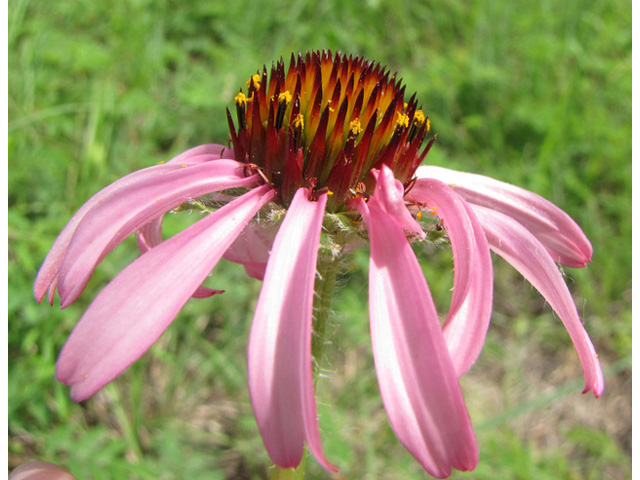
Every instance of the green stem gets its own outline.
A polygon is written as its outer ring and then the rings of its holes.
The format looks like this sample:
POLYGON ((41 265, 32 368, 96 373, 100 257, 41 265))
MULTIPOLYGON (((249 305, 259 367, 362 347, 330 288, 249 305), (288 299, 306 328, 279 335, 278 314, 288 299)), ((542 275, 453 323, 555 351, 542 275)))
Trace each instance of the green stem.
POLYGON ((315 283, 315 293, 313 317, 314 321, 313 325, 312 348, 314 385, 317 384, 324 348, 326 341, 326 329, 331 313, 331 304, 337 285, 337 275, 340 268, 341 262, 326 255, 322 255, 318 260, 317 268, 318 272, 315 283))
POLYGON ((273 466, 270 471, 270 480, 303 480, 305 471, 306 464, 306 460, 308 456, 308 450, 305 445, 305 448, 301 462, 297 468, 289 468, 287 469, 276 466, 273 466))
MULTIPOLYGON (((314 387, 316 385, 321 370, 320 366, 325 343, 325 333, 331 311, 330 306, 337 285, 337 276, 341 263, 330 256, 321 254, 318 259, 317 268, 317 275, 314 287, 315 293, 313 309, 313 327, 312 346, 314 387)), ((270 470, 270 480, 303 480, 308 452, 306 445, 300 465, 296 468, 286 469, 274 465, 270 470)))

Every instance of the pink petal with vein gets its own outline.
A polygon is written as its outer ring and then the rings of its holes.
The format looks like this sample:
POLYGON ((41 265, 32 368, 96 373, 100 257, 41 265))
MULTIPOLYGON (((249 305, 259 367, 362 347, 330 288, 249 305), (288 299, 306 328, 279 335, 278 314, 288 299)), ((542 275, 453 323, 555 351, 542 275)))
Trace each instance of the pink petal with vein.
POLYGON ((484 228, 491 248, 521 273, 544 297, 562 320, 575 346, 583 368, 586 383, 583 394, 592 389, 596 397, 602 394, 604 387, 603 375, 595 349, 579 318, 575 304, 559 270, 550 256, 535 236, 515 220, 507 216, 483 207, 476 206, 474 209, 484 228))
POLYGON ((275 238, 276 231, 265 227, 259 223, 251 222, 247 227, 231 246, 225 254, 224 258, 235 263, 243 264, 248 275, 259 280, 263 280, 269 255, 275 238))
POLYGON ((204 144, 192 148, 174 157, 166 163, 177 163, 181 162, 198 163, 204 161, 210 161, 216 159, 235 159, 234 150, 223 145, 215 144, 204 144), (210 156, 209 160, 205 160, 207 156, 210 156))
MULTIPOLYGON (((53 304, 54 294, 57 287, 59 270, 64 260, 70 242, 78 225, 84 217, 93 207, 121 189, 142 179, 148 174, 148 169, 143 169, 126 176, 106 187, 91 198, 76 212, 57 238, 39 270, 34 286, 34 294, 38 302, 42 301, 48 289, 49 291, 48 299, 50 304, 53 304)), ((221 145, 209 144, 193 148, 182 153, 167 163, 187 162, 192 163, 201 163, 219 159, 221 155, 233 155, 233 151, 221 145)), ((162 166, 148 167, 162 169, 162 166)))
POLYGON ((268 263, 250 334, 248 354, 249 388, 256 420, 266 448, 273 462, 283 468, 297 467, 302 459, 305 439, 311 452, 321 465, 332 471, 338 470, 326 461, 320 444, 313 383, 311 346, 313 294, 316 267, 317 253, 327 196, 322 194, 317 201, 309 201, 307 188, 301 188, 296 193, 275 239, 271 256, 268 263))
POLYGON ((402 230, 377 203, 373 196, 368 205, 361 201, 359 207, 369 234, 371 249, 369 280, 370 317, 374 359, 383 401, 392 426, 399 440, 433 477, 443 478, 450 475, 452 467, 461 470, 473 470, 477 464, 478 452, 475 437, 458 380, 429 290, 418 262, 402 230))
MULTIPOLYGON (((140 252, 144 254, 152 248, 162 243, 162 222, 164 214, 137 229, 137 236, 140 252)), ((224 293, 224 290, 216 290, 200 285, 192 295, 193 298, 207 298, 217 294, 224 293)))
POLYGON ((419 178, 408 196, 432 209, 443 222, 451 243, 454 257, 454 284, 451 307, 444 325, 444 334, 458 377, 466 372, 478 358, 484 344, 491 317, 493 297, 493 272, 491 255, 484 232, 476 216, 463 198, 448 186, 437 179, 419 178))
POLYGON ((276 195, 267 185, 254 189, 144 254, 126 268, 108 284, 89 307, 69 337, 58 360, 56 374, 59 381, 72 386, 71 395, 75 401, 86 399, 112 380, 137 359, 155 342, 222 256, 226 249, 254 215, 276 195))
POLYGON ((547 200, 525 189, 481 175, 465 173, 434 166, 421 166, 416 173, 419 178, 435 178, 451 185, 467 202, 501 212, 515 219, 533 233, 545 247, 555 261, 570 267, 584 267, 591 259, 593 250, 589 241, 578 225, 563 211, 547 200))
POLYGON ((162 243, 163 240, 162 235, 162 224, 164 213, 149 222, 145 224, 137 229, 137 239, 140 252, 143 254, 162 243))
POLYGON ((374 195, 375 194, 381 207, 407 232, 415 234, 421 238, 426 237, 420 224, 412 217, 404 201, 404 188, 401 182, 395 179, 393 172, 387 165, 383 165, 380 171, 371 171, 377 181, 374 195))
MULTIPOLYGON (((218 160, 199 164, 181 164, 173 163, 145 169, 146 175, 138 176, 135 182, 125 183, 118 191, 102 199, 87 212, 77 226, 68 247, 65 259, 60 268, 58 286, 63 308, 73 302, 82 292, 98 263, 119 243, 138 228, 166 211, 203 194, 220 189, 243 186, 248 187, 256 184, 259 177, 244 177, 242 165, 232 160, 218 160)), ((125 177, 117 183, 124 181, 125 177)))

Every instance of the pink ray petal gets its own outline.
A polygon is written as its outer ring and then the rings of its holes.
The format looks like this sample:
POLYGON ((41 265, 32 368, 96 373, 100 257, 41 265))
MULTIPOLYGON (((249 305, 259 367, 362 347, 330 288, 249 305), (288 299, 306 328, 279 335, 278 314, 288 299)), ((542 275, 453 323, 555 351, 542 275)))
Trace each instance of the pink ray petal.
POLYGON ((138 228, 136 233, 137 235, 137 239, 140 252, 144 254, 156 246, 162 243, 163 240, 162 235, 162 224, 164 213, 149 222, 138 228))
POLYGON ((264 226, 252 221, 231 246, 225 254, 224 258, 235 263, 243 264, 248 275, 259 280, 263 280, 269 255, 275 238, 276 230, 264 226))
MULTIPOLYGON (((141 253, 145 253, 162 242, 162 222, 164 214, 137 229, 137 236, 139 248, 141 253)), ((193 298, 207 298, 217 294, 224 293, 224 290, 217 290, 200 285, 192 295, 193 298)))
POLYGON ((434 166, 421 166, 416 173, 419 178, 434 178, 451 185, 467 202, 499 211, 515 219, 533 233, 545 247, 555 261, 571 267, 583 268, 590 260, 593 252, 591 244, 581 229, 567 214, 552 203, 536 194, 516 186, 481 175, 465 173, 434 166))
POLYGON ((214 159, 235 159, 235 157, 233 149, 220 144, 204 144, 192 148, 181 153, 174 157, 166 163, 178 163, 182 162, 197 163, 205 161, 210 161, 214 159), (209 156, 209 160, 205 159, 209 156))
POLYGON ((109 283, 89 307, 71 334, 61 353, 57 364, 56 375, 61 382, 72 386, 71 397, 77 401, 86 399, 112 380, 137 359, 155 342, 222 256, 224 252, 257 211, 275 197, 275 192, 265 185, 247 193, 141 256, 109 283))
POLYGON ((371 171, 377 181, 374 195, 378 198, 380 205, 406 232, 415 234, 421 238, 425 238, 425 234, 422 229, 421 225, 412 217, 405 203, 404 196, 404 188, 401 182, 395 179, 393 172, 387 165, 383 165, 380 171, 371 171))
POLYGON ((266 448, 273 462, 283 468, 297 467, 302 459, 305 439, 311 452, 322 466, 333 471, 338 470, 326 461, 321 447, 316 412, 313 382, 311 346, 313 296, 318 246, 327 198, 325 193, 316 201, 310 201, 308 189, 300 188, 296 193, 275 239, 271 256, 268 263, 250 334, 248 354, 249 387, 255 417, 266 448))
MULTIPOLYGON (((38 302, 42 301, 48 289, 49 292, 48 300, 52 305, 57 282, 58 273, 65 257, 70 242, 78 225, 89 211, 97 204, 116 194, 123 188, 130 187, 139 181, 143 181, 150 172, 163 171, 167 166, 157 165, 134 172, 120 179, 106 187, 89 199, 73 216, 58 236, 43 263, 39 271, 34 284, 34 294, 38 302)), ((170 160, 167 164, 185 162, 192 164, 205 162, 219 159, 221 154, 227 155, 230 150, 221 145, 209 144, 193 148, 184 152, 170 160)))
POLYGON ((447 185, 438 180, 425 178, 419 178, 408 196, 434 210, 443 222, 451 242, 454 258, 454 284, 451 307, 444 325, 444 334, 458 377, 466 372, 478 358, 484 344, 491 317, 493 297, 493 271, 491 255, 484 232, 476 216, 463 198, 458 195, 447 185))
POLYGON ((138 228, 164 212, 194 198, 209 192, 226 188, 256 185, 259 176, 244 177, 242 165, 232 160, 219 160, 195 165, 173 163, 147 169, 147 175, 140 180, 125 186, 92 207, 84 216, 77 226, 67 249, 66 257, 60 268, 58 286, 62 308, 66 307, 76 299, 85 287, 97 264, 119 243, 138 228), (151 169, 163 167, 161 171, 151 169))
POLYGON ((583 394, 592 389, 596 397, 602 394, 604 387, 603 375, 596 351, 580 320, 575 304, 559 270, 550 256, 536 237, 519 223, 506 215, 475 205, 474 210, 484 228, 491 248, 515 268, 541 293, 561 319, 571 338, 581 361, 586 383, 583 394))
POLYGON ((374 359, 383 401, 393 429, 400 441, 431 475, 440 478, 450 476, 452 467, 461 470, 473 470, 477 464, 478 454, 476 441, 454 366, 448 351, 434 304, 420 266, 402 230, 383 210, 373 196, 368 205, 361 201, 359 207, 369 234, 371 249, 369 285, 370 317, 374 359))

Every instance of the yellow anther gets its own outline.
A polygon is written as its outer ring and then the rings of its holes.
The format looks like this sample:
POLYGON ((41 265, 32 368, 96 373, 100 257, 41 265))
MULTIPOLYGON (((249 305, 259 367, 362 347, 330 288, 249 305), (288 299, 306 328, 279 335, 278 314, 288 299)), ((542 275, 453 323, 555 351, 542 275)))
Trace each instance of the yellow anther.
POLYGON ((294 119, 293 122, 293 126, 295 130, 302 131, 304 128, 304 118, 302 114, 297 114, 294 119))
POLYGON ((250 89, 250 86, 253 85, 256 91, 260 89, 261 82, 260 81, 261 78, 259 74, 255 74, 246 82, 247 88, 250 89))
POLYGON ((408 127, 409 123, 409 116, 405 114, 398 112, 397 111, 396 126, 399 127, 404 127, 404 128, 408 127))
POLYGON ((349 125, 349 136, 352 137, 357 137, 362 131, 361 123, 360 122, 358 118, 352 120, 349 125))
POLYGON ((418 211, 416 216, 418 220, 421 220, 422 216, 422 211, 418 211))
POLYGON ((330 190, 326 190, 328 191, 326 192, 328 196, 330 196, 334 195, 334 192, 330 190))
POLYGON ((415 112, 413 120, 413 124, 417 127, 421 127, 427 120, 422 109, 420 109, 415 112))
POLYGON ((288 92, 290 91, 286 91, 284 92, 279 94, 278 99, 278 103, 282 104, 283 103, 287 104, 287 105, 291 102, 292 98, 292 95, 288 92))
POLYGON ((426 133, 429 133, 431 126, 430 121, 427 117, 426 122, 426 133))
POLYGON ((236 106, 241 107, 245 107, 246 105, 250 100, 251 99, 248 99, 244 93, 240 92, 234 99, 236 106))

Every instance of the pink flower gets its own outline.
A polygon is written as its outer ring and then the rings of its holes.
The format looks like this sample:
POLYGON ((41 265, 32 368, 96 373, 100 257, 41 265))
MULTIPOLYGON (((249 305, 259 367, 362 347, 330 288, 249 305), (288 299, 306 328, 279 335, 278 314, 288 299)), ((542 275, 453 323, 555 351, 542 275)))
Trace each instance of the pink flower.
POLYGON ((358 58, 316 52, 292 58, 287 72, 282 61, 247 81, 248 93, 236 96, 237 129, 227 111, 233 149, 211 144, 194 148, 163 164, 132 173, 100 191, 77 212, 55 242, 36 279, 34 290, 38 302, 59 292, 63 308, 78 298, 98 263, 124 238, 136 231, 142 255, 108 284, 86 311, 60 354, 56 377, 70 386, 74 401, 86 399, 120 374, 158 339, 190 297, 205 297, 221 292, 200 286, 221 257, 243 264, 250 276, 264 280, 248 342, 249 389, 257 423, 269 456, 280 468, 296 467, 301 461, 305 443, 321 465, 335 471, 322 452, 314 395, 311 346, 316 272, 368 240, 370 245, 369 302, 374 359, 384 405, 397 438, 431 475, 442 478, 450 475, 451 469, 472 470, 479 460, 476 441, 458 379, 479 357, 491 316, 493 278, 490 249, 505 258, 537 288, 562 319, 573 340, 584 369, 587 389, 599 396, 604 385, 598 360, 555 262, 578 267, 590 260, 592 247, 578 226, 564 212, 533 193, 483 177, 432 167, 418 167, 434 141, 432 137, 420 152, 431 125, 413 97, 404 102, 404 87, 381 66, 358 58), (440 323, 429 289, 411 246, 442 226, 420 220, 424 210, 435 214, 441 221, 454 253, 453 298, 443 327, 440 323), (163 241, 161 233, 163 213, 202 197, 199 205, 210 213, 183 232, 163 241))

